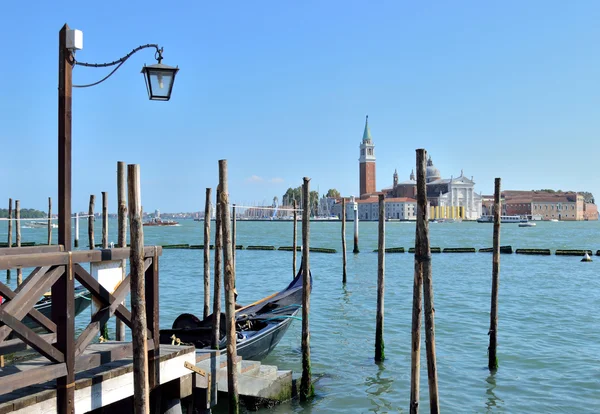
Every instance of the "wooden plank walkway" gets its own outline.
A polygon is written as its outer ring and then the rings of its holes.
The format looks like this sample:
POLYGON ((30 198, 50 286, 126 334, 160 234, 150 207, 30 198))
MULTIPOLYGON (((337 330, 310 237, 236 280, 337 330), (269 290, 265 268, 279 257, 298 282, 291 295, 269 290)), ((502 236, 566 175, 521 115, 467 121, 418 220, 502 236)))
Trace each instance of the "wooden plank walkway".
MULTIPOLYGON (((97 367, 83 371, 76 368, 75 385, 75 411, 81 413, 90 411, 129 397, 133 395, 133 362, 131 354, 131 343, 123 342, 106 342, 89 345, 83 354, 97 362, 97 367), (102 361, 109 361, 118 356, 117 360, 106 363, 102 361)), ((19 389, 0 395, 0 414, 9 413, 56 413, 56 381, 43 381, 39 384, 19 389)), ((194 347, 186 346, 161 345, 159 361, 159 384, 163 384, 190 374, 189 370, 185 366, 185 362, 195 364, 197 360, 194 347)), ((21 362, 0 369, 0 377, 27 371, 32 369, 51 365, 46 358, 41 357, 21 362)))

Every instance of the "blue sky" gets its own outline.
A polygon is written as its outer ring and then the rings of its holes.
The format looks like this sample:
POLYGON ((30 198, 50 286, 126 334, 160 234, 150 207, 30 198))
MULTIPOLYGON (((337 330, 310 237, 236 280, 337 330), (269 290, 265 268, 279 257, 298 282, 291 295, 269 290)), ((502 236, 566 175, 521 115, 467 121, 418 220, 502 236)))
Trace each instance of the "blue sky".
MULTIPOLYGON (((147 211, 193 211, 203 209, 205 188, 217 186, 219 159, 228 159, 231 199, 240 203, 269 201, 310 176, 312 189, 338 188, 345 196, 358 193, 358 149, 367 113, 376 147, 378 189, 390 185, 395 167, 403 181, 415 164, 415 148, 426 148, 444 177, 461 174, 474 177, 477 191, 492 193, 494 177, 502 177, 504 189, 550 188, 593 191, 600 198, 598 179, 600 80, 600 3, 596 1, 458 1, 454 2, 358 1, 148 2, 9 2, 3 5, 3 98, 0 102, 2 151, 0 205, 10 197, 20 199, 23 207, 46 208, 48 195, 57 198, 57 34, 64 23, 84 32, 84 49, 77 54, 77 60, 92 62, 114 61, 142 43, 158 43, 164 47, 164 64, 180 65, 171 102, 149 102, 140 70, 143 65, 155 63, 151 49, 136 53, 111 79, 95 87, 73 91, 73 209, 86 211, 89 195, 109 191, 110 211, 116 211, 116 161, 141 164, 143 208, 147 211)), ((108 70, 76 67, 73 82, 80 85, 100 79, 108 70)))

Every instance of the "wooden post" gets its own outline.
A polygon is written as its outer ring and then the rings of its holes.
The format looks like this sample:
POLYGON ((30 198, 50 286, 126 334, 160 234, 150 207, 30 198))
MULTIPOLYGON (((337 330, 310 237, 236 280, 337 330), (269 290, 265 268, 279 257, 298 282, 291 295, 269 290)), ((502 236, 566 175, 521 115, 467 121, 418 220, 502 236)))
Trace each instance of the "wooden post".
POLYGON ((426 151, 422 149, 417 149, 417 215, 415 247, 415 285, 413 291, 413 318, 411 374, 411 393, 410 412, 418 412, 419 397, 418 385, 419 375, 420 339, 421 287, 423 291, 423 296, 425 307, 425 328, 427 361, 430 404, 430 412, 439 413, 437 374, 435 344, 435 332, 432 277, 431 272, 431 261, 429 231, 427 216, 426 171, 426 151))
POLYGON ((222 262, 221 258, 222 252, 222 238, 221 215, 221 206, 220 197, 221 191, 219 185, 216 190, 215 223, 215 238, 214 255, 215 259, 214 268, 214 281, 213 304, 213 313, 211 347, 214 349, 219 349, 220 333, 221 296, 221 282, 222 270, 221 272, 222 262))
POLYGON ((102 191, 102 248, 107 249, 109 244, 108 239, 108 206, 107 193, 102 191))
POLYGON ((384 194, 379 194, 379 216, 378 239, 378 267, 377 290, 377 306, 376 327, 375 350, 375 362, 381 362, 385 359, 383 334, 384 328, 384 288, 385 280, 384 276, 385 266, 385 207, 384 194))
MULTIPOLYGON (((71 229, 72 151, 72 79, 73 57, 71 51, 67 47, 67 35, 70 28, 66 23, 61 29, 59 33, 58 104, 58 245, 63 245, 65 251, 72 251, 71 229)), ((57 379, 57 412, 64 413, 74 413, 75 352, 74 331, 74 279, 71 264, 65 266, 66 271, 52 287, 51 292, 53 300, 52 313, 52 319, 57 325, 56 348, 64 355, 66 367, 66 375, 57 379)))
MULTIPOLYGON (((127 192, 126 163, 121 161, 117 163, 117 187, 118 209, 118 247, 127 247, 127 192)), ((118 341, 125 341, 125 324, 118 318, 116 318, 116 330, 115 339, 118 341)), ((126 276, 126 260, 122 260, 122 280, 124 280, 126 276)))
POLYGON ((51 197, 48 197, 48 219, 47 224, 48 226, 47 231, 48 233, 47 244, 50 245, 52 244, 52 222, 51 218, 52 214, 52 201, 51 197))
POLYGON ((341 228, 342 244, 342 253, 343 275, 342 281, 345 286, 347 280, 347 260, 346 243, 346 239, 345 235, 346 231, 346 207, 345 198, 342 198, 342 224, 341 228))
POLYGON ((93 249, 95 248, 94 233, 94 223, 95 219, 94 215, 95 195, 90 195, 89 209, 88 214, 88 231, 89 245, 89 249, 93 249))
POLYGON ((306 401, 314 396, 314 388, 311 377, 310 344, 309 318, 310 306, 310 292, 311 288, 310 277, 309 245, 310 241, 310 202, 309 198, 310 178, 304 176, 302 189, 303 194, 302 229, 302 261, 303 283, 302 308, 302 374, 300 388, 300 401, 306 401))
POLYGON ((204 290, 204 306, 203 319, 206 319, 210 313, 210 233, 211 211, 211 188, 206 188, 206 194, 204 218, 204 290))
POLYGON ((75 228, 74 243, 74 247, 79 247, 79 214, 77 211, 75 214, 75 228))
POLYGON ((236 262, 235 258, 236 254, 236 206, 234 203, 232 206, 232 264, 234 268, 234 272, 235 274, 236 262))
POLYGON ((293 278, 295 278, 297 274, 297 267, 296 262, 297 254, 296 249, 297 251, 297 201, 293 199, 293 278))
POLYGON ((235 301, 234 293, 235 285, 235 269, 233 265, 231 227, 231 220, 229 208, 228 178, 227 173, 227 160, 219 160, 219 186, 221 190, 220 198, 221 202, 221 214, 223 233, 224 285, 225 291, 226 322, 227 340, 227 364, 229 413, 239 413, 239 402, 237 382, 237 350, 236 344, 235 301))
MULTIPOLYGON (((21 231, 20 204, 20 200, 15 200, 15 208, 16 230, 16 247, 21 247, 21 231)), ((22 268, 18 266, 17 271, 17 286, 20 286, 22 283, 22 268)))
POLYGON ((144 246, 143 227, 141 213, 140 170, 139 165, 131 164, 128 167, 128 207, 129 215, 131 248, 130 252, 131 286, 132 327, 133 351, 134 377, 134 413, 139 414, 149 414, 149 392, 147 346, 147 329, 144 260, 144 246))
POLYGON ((501 179, 496 177, 495 181, 494 204, 494 217, 493 240, 492 286, 490 324, 489 334, 488 363, 488 367, 490 371, 494 371, 498 369, 497 348, 498 310, 498 291, 499 281, 500 251, 501 201, 501 179))
POLYGON ((355 254, 359 253, 358 239, 359 233, 359 218, 358 205, 357 201, 353 197, 354 219, 354 244, 353 253, 355 254))
MULTIPOLYGON (((12 248, 12 243, 13 223, 13 212, 12 205, 13 207, 12 198, 9 198, 8 219, 8 231, 7 244, 8 248, 12 248)), ((11 277, 11 270, 7 268, 7 282, 10 281, 11 277)))

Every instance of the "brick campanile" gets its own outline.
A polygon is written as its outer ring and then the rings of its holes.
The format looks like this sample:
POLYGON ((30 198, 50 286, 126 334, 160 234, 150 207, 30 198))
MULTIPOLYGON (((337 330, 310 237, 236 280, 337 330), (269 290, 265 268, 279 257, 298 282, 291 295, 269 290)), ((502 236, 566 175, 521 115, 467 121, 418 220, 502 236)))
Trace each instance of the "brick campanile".
POLYGON ((367 114, 363 138, 360 147, 359 170, 360 192, 360 196, 367 194, 376 193, 376 169, 374 147, 368 123, 368 116, 367 114))

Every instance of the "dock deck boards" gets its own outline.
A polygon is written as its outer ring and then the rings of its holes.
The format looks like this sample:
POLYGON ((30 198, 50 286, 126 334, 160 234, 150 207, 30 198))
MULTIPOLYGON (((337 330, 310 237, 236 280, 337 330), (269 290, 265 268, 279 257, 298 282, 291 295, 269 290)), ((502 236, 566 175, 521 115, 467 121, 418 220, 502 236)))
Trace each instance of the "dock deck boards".
MULTIPOLYGON (((133 360, 130 352, 125 356, 113 362, 101 363, 112 354, 119 353, 127 353, 132 343, 122 342, 106 342, 89 345, 83 354, 98 360, 99 366, 86 370, 76 370, 75 385, 75 402, 76 412, 84 412, 92 410, 133 395, 133 360)), ((0 395, 0 414, 12 412, 21 413, 56 413, 56 381, 52 380, 31 386, 19 389, 0 395)), ((186 346, 160 345, 160 372, 159 383, 162 384, 190 373, 184 366, 185 361, 195 364, 197 358, 194 347, 186 346)), ((0 377, 52 365, 46 358, 41 357, 19 362, 0 369, 0 377)))

